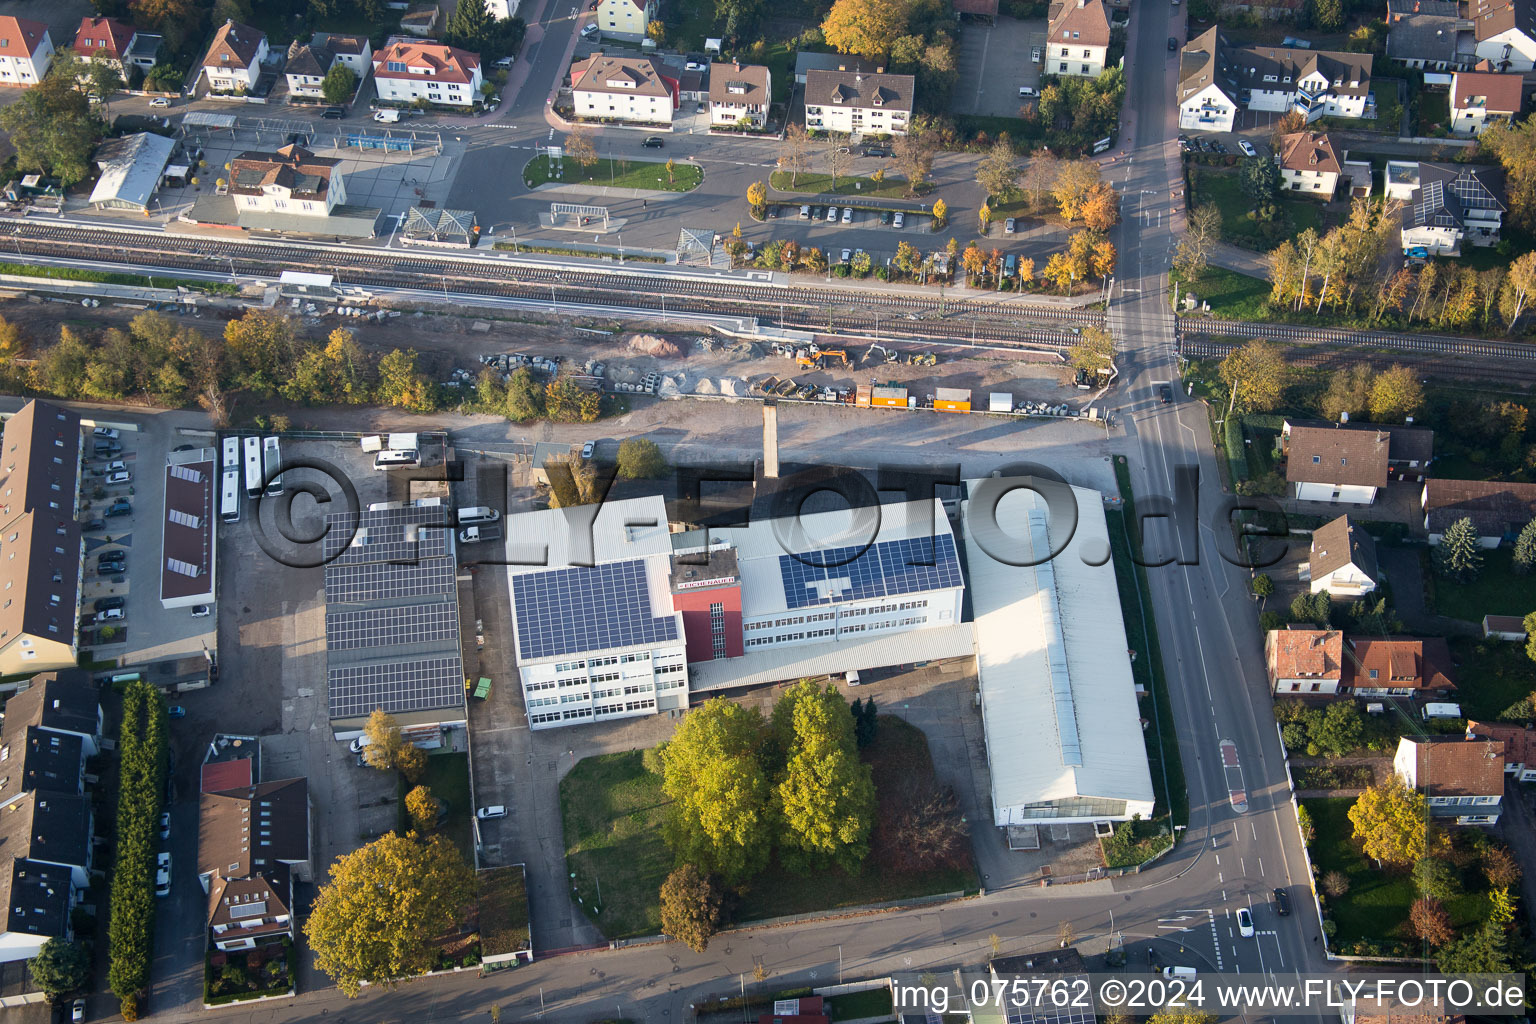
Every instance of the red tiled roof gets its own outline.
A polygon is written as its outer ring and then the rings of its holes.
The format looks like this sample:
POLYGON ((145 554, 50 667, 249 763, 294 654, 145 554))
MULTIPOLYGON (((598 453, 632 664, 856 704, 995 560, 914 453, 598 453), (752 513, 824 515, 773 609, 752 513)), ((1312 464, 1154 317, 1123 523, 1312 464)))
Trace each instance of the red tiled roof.
POLYGON ((1457 688, 1450 675, 1451 663, 1448 649, 1443 638, 1373 638, 1351 637, 1346 640, 1344 655, 1345 685, 1360 688, 1407 688, 1436 691, 1457 688))
POLYGON ((1506 762, 1536 768, 1536 730, 1530 726, 1512 723, 1486 723, 1469 720, 1467 724, 1467 733, 1481 738, 1498 741, 1504 743, 1504 757, 1506 762))
POLYGON ((376 77, 392 79, 422 80, 466 84, 472 82, 473 72, 480 64, 478 55, 458 48, 432 42, 396 41, 373 55, 373 66, 376 77), (407 70, 390 70, 388 66, 391 62, 405 65, 407 70), (411 69, 427 69, 426 75, 411 69))
POLYGON ((47 33, 48 26, 42 22, 8 16, 0 16, 0 39, 8 52, 14 53, 23 51, 29 56, 35 53, 47 33))
POLYGON ((265 36, 260 30, 230 20, 219 28, 200 66, 215 68, 250 68, 260 51, 260 45, 265 36))
POLYGON ((1520 74, 1496 74, 1473 72, 1458 72, 1453 74, 1452 109, 1467 109, 1476 97, 1483 98, 1482 108, 1489 114, 1513 114, 1522 110, 1524 93, 1524 77, 1520 74))
POLYGON ((1266 642, 1271 680, 1301 678, 1338 681, 1342 677, 1344 635, 1338 630, 1316 630, 1292 629, 1270 631, 1266 642))
POLYGON ((1066 42, 1073 45, 1108 46, 1110 39, 1110 29, 1108 16, 1103 0, 1067 0, 1050 20, 1046 44, 1054 45, 1066 42))
POLYGON ((1415 747, 1417 788, 1432 796, 1501 796, 1504 788, 1504 747, 1502 742, 1492 740, 1440 739, 1409 740, 1415 747))
POLYGON ((1288 482, 1385 487, 1387 480, 1389 434, 1385 431, 1371 431, 1325 428, 1295 427, 1289 433, 1286 476, 1288 482))
POLYGON ((114 59, 121 59, 136 33, 135 29, 109 17, 100 18, 84 17, 74 39, 73 48, 80 57, 91 57, 101 54, 114 59))

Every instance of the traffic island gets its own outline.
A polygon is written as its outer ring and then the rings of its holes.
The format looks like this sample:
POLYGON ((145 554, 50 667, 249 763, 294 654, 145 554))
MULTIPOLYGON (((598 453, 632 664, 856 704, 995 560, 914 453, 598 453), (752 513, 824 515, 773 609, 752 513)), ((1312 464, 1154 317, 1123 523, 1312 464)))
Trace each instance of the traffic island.
POLYGON ((525 186, 532 188, 547 184, 585 184, 654 192, 689 192, 699 187, 703 179, 703 168, 696 164, 671 161, 644 161, 628 159, 597 158, 585 165, 568 154, 552 163, 546 153, 535 157, 524 167, 522 175, 525 186))

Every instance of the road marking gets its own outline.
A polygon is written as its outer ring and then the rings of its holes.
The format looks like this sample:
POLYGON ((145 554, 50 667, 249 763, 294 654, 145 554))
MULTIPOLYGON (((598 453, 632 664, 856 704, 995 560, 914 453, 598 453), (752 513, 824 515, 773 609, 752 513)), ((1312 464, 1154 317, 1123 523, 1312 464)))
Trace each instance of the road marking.
POLYGON ((1264 877, 1264 869, 1263 865, 1262 858, 1258 858, 1258 872, 1260 877, 1264 877))
POLYGON ((1215 917, 1214 910, 1207 908, 1208 920, 1213 942, 1213 946, 1216 962, 1217 970, 1221 971, 1223 967, 1223 961, 1215 917))

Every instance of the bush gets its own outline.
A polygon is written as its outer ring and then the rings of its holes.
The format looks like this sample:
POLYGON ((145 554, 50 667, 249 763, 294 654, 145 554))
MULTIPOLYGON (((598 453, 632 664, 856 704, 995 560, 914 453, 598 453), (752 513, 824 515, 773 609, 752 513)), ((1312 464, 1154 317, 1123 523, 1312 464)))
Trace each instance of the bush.
POLYGON ((1226 418, 1224 425, 1224 442, 1230 471, 1234 481, 1248 481, 1250 474, 1243 434, 1241 417, 1233 415, 1226 418))
POLYGON ((116 858, 113 868, 110 898, 108 981, 112 991, 120 1000, 126 1020, 136 1018, 138 994, 147 988, 153 947, 154 904, 153 879, 167 759, 167 724, 165 703, 158 690, 141 681, 127 684, 123 692, 123 717, 119 738, 119 789, 116 822, 116 858))

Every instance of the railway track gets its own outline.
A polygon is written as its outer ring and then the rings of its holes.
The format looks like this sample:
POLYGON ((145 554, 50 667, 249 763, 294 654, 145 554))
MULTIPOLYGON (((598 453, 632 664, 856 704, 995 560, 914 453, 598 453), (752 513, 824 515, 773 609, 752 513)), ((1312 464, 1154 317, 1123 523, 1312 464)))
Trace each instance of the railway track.
POLYGON ((756 279, 723 281, 702 275, 665 274, 616 266, 598 271, 564 269, 514 258, 473 257, 395 249, 358 249, 332 244, 304 245, 279 241, 206 239, 121 228, 20 221, 0 230, 0 259, 8 248, 18 257, 64 258, 97 265, 230 273, 236 276, 277 278, 285 269, 331 274, 341 285, 396 287, 550 301, 552 307, 623 306, 648 310, 754 317, 764 322, 844 325, 878 333, 1060 348, 1072 344, 1080 327, 1104 323, 1102 311, 1010 303, 1005 307, 992 303, 898 294, 870 294, 810 286, 776 284, 765 274, 756 279))
MULTIPOLYGON (((1407 352, 1379 355, 1364 354, 1365 360, 1381 369, 1395 362, 1411 366, 1425 375, 1454 380, 1493 382, 1529 386, 1536 385, 1536 363, 1527 361, 1515 362, 1500 359, 1496 364, 1485 357, 1483 361, 1459 361, 1442 355, 1407 352)), ((1286 360, 1297 365, 1327 369, 1339 368, 1360 360, 1362 353, 1342 348, 1292 348, 1286 360)), ((1180 348, 1186 357, 1201 359, 1220 359, 1239 346, 1240 342, 1203 338, 1184 338, 1180 348)))
POLYGON ((1536 362, 1536 344, 1463 338, 1451 336, 1427 335, 1221 320, 1201 317, 1186 317, 1179 320, 1180 333, 1220 337, 1259 338, 1305 345, 1324 345, 1372 347, 1432 356, 1460 356, 1521 362, 1536 362))

